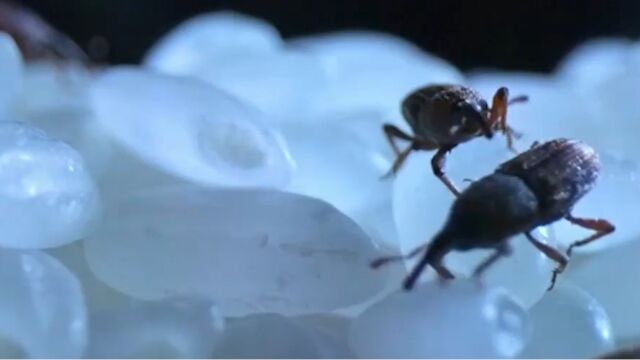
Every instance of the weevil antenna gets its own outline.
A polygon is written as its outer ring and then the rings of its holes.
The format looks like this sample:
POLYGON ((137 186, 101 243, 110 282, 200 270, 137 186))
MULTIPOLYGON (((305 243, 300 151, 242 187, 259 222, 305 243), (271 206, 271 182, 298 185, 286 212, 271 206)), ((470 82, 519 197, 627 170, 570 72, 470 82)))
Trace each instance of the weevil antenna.
POLYGON ((512 105, 512 104, 528 102, 529 101, 529 97, 526 95, 520 95, 513 98, 508 101, 508 105, 512 105))

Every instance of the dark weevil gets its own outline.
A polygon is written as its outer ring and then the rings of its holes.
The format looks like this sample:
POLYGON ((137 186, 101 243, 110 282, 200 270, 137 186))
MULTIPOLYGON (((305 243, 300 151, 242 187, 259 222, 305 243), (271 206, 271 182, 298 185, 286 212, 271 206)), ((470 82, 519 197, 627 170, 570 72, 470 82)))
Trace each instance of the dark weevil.
POLYGON ((392 168, 383 178, 392 176, 399 170, 409 154, 416 150, 437 150, 431 161, 432 170, 435 176, 439 178, 452 193, 457 196, 461 193, 449 178, 444 173, 445 160, 447 153, 460 144, 481 136, 492 138, 495 131, 502 131, 507 139, 508 148, 515 152, 513 145, 513 138, 519 136, 506 122, 507 107, 514 103, 528 101, 528 96, 519 96, 509 100, 508 88, 504 87, 499 88, 494 95, 491 109, 478 92, 474 90, 463 86, 447 84, 436 84, 427 86, 416 90, 409 94, 401 103, 401 110, 404 118, 412 129, 413 136, 407 134, 397 127, 390 124, 384 124, 383 130, 396 156, 392 168), (409 141, 411 145, 401 152, 395 142, 395 138, 409 141))
POLYGON ((31 10, 17 3, 8 1, 0 1, 0 31, 6 32, 13 38, 21 52, 24 59, 28 61, 42 59, 65 60, 74 60, 83 63, 88 63, 88 57, 80 47, 68 37, 50 25, 37 14, 31 10))
POLYGON ((640 346, 636 345, 636 346, 625 348, 620 349, 601 355, 596 358, 601 359, 640 359, 640 346))
POLYGON ((403 256, 394 256, 377 259, 370 265, 375 268, 389 262, 413 257, 426 249, 422 258, 404 281, 404 289, 411 289, 426 266, 431 265, 442 278, 453 278, 452 274, 442 263, 443 257, 452 250, 463 251, 482 248, 495 249, 494 253, 476 268, 474 276, 478 277, 491 265, 501 257, 510 254, 508 239, 522 232, 534 246, 558 264, 553 273, 549 290, 553 288, 557 276, 563 271, 574 248, 585 245, 613 232, 615 227, 606 220, 574 217, 571 213, 573 207, 595 184, 601 167, 598 155, 590 146, 580 141, 564 139, 556 139, 542 144, 535 144, 528 150, 501 164, 493 173, 474 182, 456 198, 443 229, 430 242, 403 256), (595 231, 592 235, 571 244, 564 255, 556 249, 535 239, 530 232, 537 227, 553 223, 563 218, 576 225, 595 231))

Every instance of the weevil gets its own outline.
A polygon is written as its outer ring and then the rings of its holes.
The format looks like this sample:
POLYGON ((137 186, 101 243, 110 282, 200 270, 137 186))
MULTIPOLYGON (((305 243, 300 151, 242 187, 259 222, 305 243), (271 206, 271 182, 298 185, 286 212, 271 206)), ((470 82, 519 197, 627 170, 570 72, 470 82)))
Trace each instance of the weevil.
POLYGON ((88 63, 88 57, 82 49, 72 40, 61 32, 50 25, 37 14, 31 10, 17 3, 8 1, 0 1, 0 31, 6 32, 13 38, 26 61, 41 59, 74 60, 83 63, 88 63))
POLYGON ((614 351, 602 354, 596 358, 601 359, 640 359, 640 345, 630 346, 632 347, 622 348, 614 351))
POLYGON ((376 268, 391 261, 406 259, 423 253, 422 257, 404 281, 403 287, 408 290, 412 288, 427 265, 431 265, 442 279, 454 278, 452 274, 442 263, 444 256, 451 251, 465 251, 475 249, 494 249, 493 253, 475 269, 474 276, 478 277, 500 258, 509 255, 511 248, 508 239, 522 232, 533 246, 557 263, 548 290, 552 289, 559 274, 563 272, 574 248, 591 243, 615 231, 615 226, 606 220, 574 217, 571 210, 579 200, 593 188, 599 175, 601 167, 598 155, 593 148, 581 141, 559 138, 540 144, 536 143, 528 150, 499 165, 493 173, 470 184, 454 202, 443 227, 428 244, 422 245, 407 255, 386 257, 375 260, 370 266, 376 268), (570 244, 565 254, 535 238, 531 233, 536 227, 551 224, 564 218, 571 223, 595 231, 592 235, 570 244))
POLYGON ((409 94, 401 103, 401 113, 413 132, 413 136, 406 133, 393 124, 383 124, 383 131, 396 156, 391 169, 383 178, 387 178, 397 173, 411 152, 419 150, 437 150, 431 161, 431 167, 434 174, 456 197, 460 192, 444 171, 447 154, 458 145, 479 137, 492 138, 495 131, 500 131, 506 136, 508 148, 515 152, 514 139, 520 135, 507 124, 507 111, 508 105, 529 100, 527 96, 521 95, 509 100, 509 90, 505 87, 499 88, 494 95, 491 109, 478 92, 470 88, 458 85, 446 84, 436 84, 420 88, 409 94), (396 139, 407 140, 410 144, 406 149, 401 151, 396 143, 396 139))

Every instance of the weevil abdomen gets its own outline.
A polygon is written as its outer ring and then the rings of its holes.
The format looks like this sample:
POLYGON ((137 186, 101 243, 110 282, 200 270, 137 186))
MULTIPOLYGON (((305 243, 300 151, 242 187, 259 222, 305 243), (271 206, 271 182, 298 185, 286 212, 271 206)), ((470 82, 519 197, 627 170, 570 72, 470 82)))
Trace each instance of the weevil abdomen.
POLYGON ((447 223, 442 231, 451 243, 451 248, 463 251, 475 248, 492 248, 515 234, 530 228, 537 218, 539 207, 537 197, 534 193, 521 179, 516 176, 494 173, 471 184, 456 200, 452 206, 447 223))
POLYGON ((560 139, 555 139, 535 147, 502 164, 497 168, 496 173, 516 176, 523 180, 538 198, 540 215, 540 224, 548 223, 564 217, 581 198, 593 188, 600 172, 601 166, 597 153, 588 145, 578 140, 560 139))

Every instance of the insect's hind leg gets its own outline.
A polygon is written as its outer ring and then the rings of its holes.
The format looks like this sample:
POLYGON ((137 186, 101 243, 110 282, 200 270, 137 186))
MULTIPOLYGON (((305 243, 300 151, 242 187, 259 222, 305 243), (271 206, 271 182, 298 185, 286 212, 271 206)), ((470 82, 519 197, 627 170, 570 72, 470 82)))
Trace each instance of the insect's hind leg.
POLYGON ((481 263, 478 265, 474 271, 473 276, 477 278, 481 277, 488 268, 501 258, 507 256, 511 254, 512 250, 509 244, 505 243, 500 246, 496 248, 495 252, 488 257, 481 263))
POLYGON ((553 289, 555 285, 558 275, 562 273, 565 269, 568 263, 568 259, 561 253, 556 249, 548 245, 543 243, 538 240, 530 233, 526 231, 525 235, 532 244, 547 257, 553 260, 557 263, 557 267, 553 271, 551 281, 547 291, 549 291, 553 289))
POLYGON ((396 156, 391 169, 380 178, 386 179, 396 174, 402 166, 411 152, 415 150, 431 150, 437 148, 437 145, 429 141, 410 136, 394 125, 390 124, 385 124, 383 127, 383 131, 396 156), (401 151, 396 143, 396 139, 399 139, 409 141, 410 145, 406 149, 401 151))
POLYGON ((375 269, 387 264, 393 262, 410 259, 416 256, 427 248, 428 244, 424 244, 419 246, 407 254, 405 255, 397 255, 378 258, 371 262, 370 266, 375 269))

